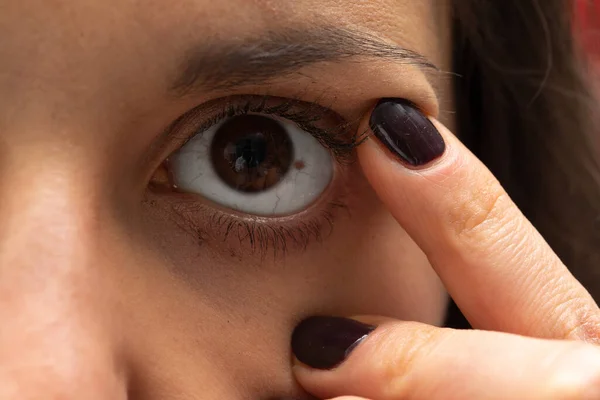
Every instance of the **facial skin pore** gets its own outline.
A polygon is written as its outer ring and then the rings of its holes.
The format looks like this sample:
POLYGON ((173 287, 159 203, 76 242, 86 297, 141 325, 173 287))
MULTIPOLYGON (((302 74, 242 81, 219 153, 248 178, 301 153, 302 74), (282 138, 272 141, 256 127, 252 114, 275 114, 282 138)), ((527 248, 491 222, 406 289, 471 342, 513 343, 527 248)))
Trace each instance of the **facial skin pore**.
MULTIPOLYGON (((171 123, 191 109, 231 96, 252 95, 294 98, 328 108, 352 126, 382 97, 404 97, 451 126, 450 80, 440 71, 450 71, 448 7, 437 1, 385 0, 359 2, 311 0, 137 1, 2 0, 0 8, 0 248, 0 398, 122 399, 245 399, 302 396, 291 375, 289 341, 294 326, 305 316, 319 314, 345 315, 376 314, 439 325, 443 320, 447 295, 424 255, 393 219, 368 186, 356 162, 339 165, 328 189, 306 210, 277 222, 229 211, 196 195, 170 193, 150 187, 166 159, 194 133, 192 128, 165 135, 171 123), (277 224, 293 229, 320 214, 332 203, 344 204, 331 212, 331 225, 323 223, 303 246, 288 245, 278 251, 235 235, 224 239, 213 223, 215 212, 253 224, 277 224), (256 53, 271 57, 278 49, 264 39, 276 37, 282 43, 311 37, 323 50, 323 58, 308 59, 296 66, 288 57, 286 67, 260 73, 245 67, 256 53), (217 68, 232 72, 210 82, 189 71, 191 67, 209 76, 217 68), (229 64, 206 65, 209 55, 230 53, 229 64), (376 41, 385 55, 364 50, 376 41), (344 46, 331 45, 336 36, 344 46)), ((266 68, 286 60, 274 58, 265 64, 266 68)))

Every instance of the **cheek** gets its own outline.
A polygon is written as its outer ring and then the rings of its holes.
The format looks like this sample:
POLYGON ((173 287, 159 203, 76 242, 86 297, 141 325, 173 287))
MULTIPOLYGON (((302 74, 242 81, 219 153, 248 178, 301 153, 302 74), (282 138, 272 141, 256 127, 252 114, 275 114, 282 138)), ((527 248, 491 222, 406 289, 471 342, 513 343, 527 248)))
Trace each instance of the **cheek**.
POLYGON ((307 296, 302 301, 309 302, 315 309, 308 312, 335 315, 375 314, 438 325, 442 325, 448 300, 444 287, 424 254, 393 218, 377 198, 361 175, 357 173, 350 192, 361 194, 348 199, 348 206, 352 217, 336 220, 333 234, 324 245, 307 254, 304 260, 298 263, 298 274, 304 275, 289 280, 288 287, 298 287, 298 282, 302 282, 307 296))
POLYGON ((129 308, 124 330, 131 358, 145 379, 137 385, 141 394, 166 393, 170 390, 205 391, 206 382, 219 381, 209 386, 221 397, 231 397, 230 388, 244 387, 249 393, 265 387, 284 391, 294 384, 290 371, 290 337, 295 326, 302 318, 317 314, 340 315, 373 314, 437 324, 442 322, 446 301, 445 291, 423 254, 379 202, 360 174, 356 173, 348 192, 361 194, 347 197, 348 214, 335 219, 332 233, 320 242, 312 243, 305 251, 288 253, 285 257, 266 256, 252 257, 224 251, 217 246, 208 246, 176 224, 163 209, 148 205, 139 226, 136 251, 138 259, 131 263, 137 270, 128 281, 132 283, 123 303, 129 308), (254 371, 257 365, 261 366, 261 374, 254 371))
POLYGON ((282 278, 258 265, 205 248, 164 216, 150 211, 138 231, 139 236, 133 240, 137 259, 131 262, 131 275, 125 279, 131 284, 122 301, 126 317, 121 330, 128 359, 137 375, 131 384, 138 398, 158 399, 172 397, 174 393, 201 393, 203 398, 241 398, 263 396, 266 390, 275 397, 288 393, 295 384, 290 371, 290 358, 289 341, 295 323, 294 314, 297 295, 288 288, 288 293, 282 292, 282 278))

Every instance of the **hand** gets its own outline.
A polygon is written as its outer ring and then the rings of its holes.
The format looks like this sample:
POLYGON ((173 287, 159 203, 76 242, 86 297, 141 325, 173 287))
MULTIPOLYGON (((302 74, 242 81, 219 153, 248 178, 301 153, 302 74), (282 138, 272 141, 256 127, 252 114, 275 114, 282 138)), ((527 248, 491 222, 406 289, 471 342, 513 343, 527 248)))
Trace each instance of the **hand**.
POLYGON ((294 370, 299 383, 309 392, 320 398, 355 396, 376 400, 423 399, 434 400, 505 399, 600 399, 600 332, 600 311, 591 296, 570 273, 536 230, 522 214, 489 171, 439 122, 426 118, 405 101, 389 100, 380 102, 373 112, 369 123, 376 135, 358 148, 360 163, 371 185, 396 219, 425 253, 450 294, 476 330, 461 331, 375 317, 340 318, 318 317, 310 318, 300 324, 293 335, 292 348, 296 356, 294 370))

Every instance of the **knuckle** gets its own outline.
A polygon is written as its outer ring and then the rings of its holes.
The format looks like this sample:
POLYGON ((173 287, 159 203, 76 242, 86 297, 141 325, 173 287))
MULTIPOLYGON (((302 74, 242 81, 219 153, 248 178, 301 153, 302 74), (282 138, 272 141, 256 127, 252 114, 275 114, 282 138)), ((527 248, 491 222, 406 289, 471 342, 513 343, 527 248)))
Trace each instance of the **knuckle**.
POLYGON ((537 324, 547 321, 554 321, 550 328, 552 333, 551 338, 562 340, 578 341, 596 345, 600 345, 600 310, 593 300, 586 297, 587 293, 582 294, 579 288, 564 284, 559 277, 552 280, 552 285, 546 285, 547 289, 543 288, 547 293, 544 303, 537 306, 537 309, 546 311, 540 313, 535 319, 537 324))
POLYGON ((418 369, 421 364, 421 360, 427 358, 427 355, 432 353, 439 343, 443 329, 430 327, 406 334, 401 331, 400 335, 391 331, 385 341, 385 345, 384 354, 388 354, 388 362, 379 364, 378 368, 381 369, 375 374, 381 379, 380 386, 385 398, 404 398, 411 393, 411 387, 412 377, 418 369))
POLYGON ((452 236, 468 242, 479 239, 509 222, 513 219, 514 213, 509 212, 512 202, 507 194, 497 181, 489 185, 475 189, 470 189, 463 199, 459 199, 456 206, 449 211, 448 217, 452 236))
POLYGON ((576 310, 575 318, 572 318, 572 323, 568 325, 564 339, 569 340, 577 340, 596 345, 600 345, 600 316, 597 310, 589 310, 589 307, 584 306, 576 310))

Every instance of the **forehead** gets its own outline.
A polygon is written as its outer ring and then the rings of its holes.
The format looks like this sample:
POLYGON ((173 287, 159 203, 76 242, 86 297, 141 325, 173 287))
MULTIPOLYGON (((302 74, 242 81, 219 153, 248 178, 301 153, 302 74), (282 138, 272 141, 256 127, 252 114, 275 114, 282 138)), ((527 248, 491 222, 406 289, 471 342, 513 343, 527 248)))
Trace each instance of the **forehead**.
MULTIPOLYGON (((267 31, 323 25, 353 27, 373 33, 408 47, 422 47, 425 53, 432 51, 424 43, 436 42, 438 19, 442 2, 432 5, 429 0, 380 0, 358 1, 308 0, 179 0, 167 1, 103 0, 30 0, 12 1, 3 1, 0 17, 0 28, 3 32, 0 49, 7 60, 11 57, 44 55, 45 64, 73 59, 93 58, 98 67, 136 58, 148 61, 153 55, 175 56, 190 46, 207 41, 214 42, 263 33, 267 31), (103 53, 116 55, 118 59, 102 60, 96 56, 103 53)), ((435 59, 434 52, 425 55, 435 59)), ((159 58, 153 63, 163 63, 159 58)))
POLYGON ((6 21, 10 15, 20 17, 23 22, 31 21, 37 24, 54 21, 57 28, 90 31, 99 27, 108 28, 116 34, 123 33, 122 29, 132 33, 139 28, 158 34, 181 38, 178 32, 185 32, 193 37, 195 32, 225 35, 244 33, 250 31, 258 32, 277 26, 282 27, 288 24, 309 24, 358 25, 382 33, 393 34, 412 33, 411 30, 427 28, 425 24, 443 7, 444 1, 420 0, 370 0, 366 1, 312 0, 225 0, 218 2, 211 0, 138 1, 132 0, 107 0, 102 2, 91 0, 25 0, 8 2, 4 13, 6 21))

